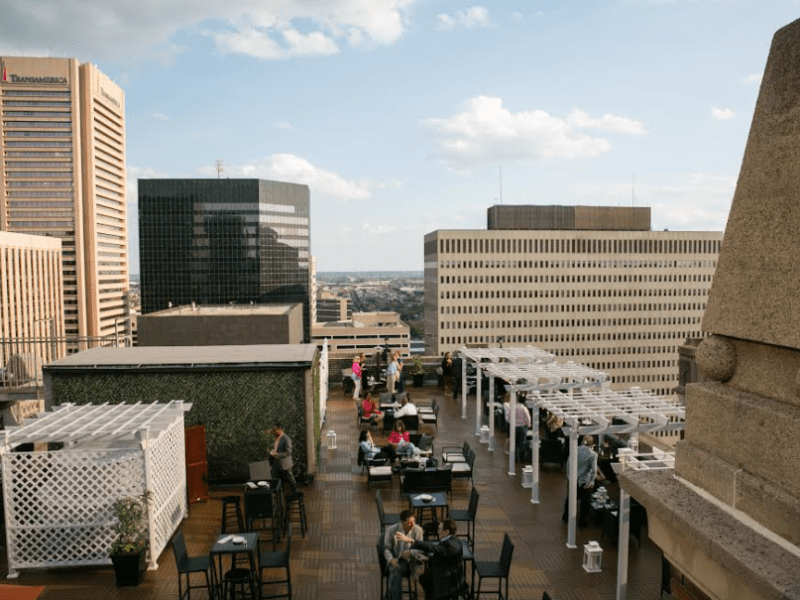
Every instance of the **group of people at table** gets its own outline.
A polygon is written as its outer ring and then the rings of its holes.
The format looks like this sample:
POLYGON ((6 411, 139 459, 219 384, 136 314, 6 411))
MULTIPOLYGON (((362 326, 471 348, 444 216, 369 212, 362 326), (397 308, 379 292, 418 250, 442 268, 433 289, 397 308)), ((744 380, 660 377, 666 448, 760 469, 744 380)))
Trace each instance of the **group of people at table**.
MULTIPOLYGON (((402 398, 399 408, 394 411, 394 423, 385 446, 379 447, 375 444, 369 430, 362 430, 359 439, 359 444, 363 451, 366 458, 370 460, 388 459, 391 463, 400 456, 411 456, 417 453, 417 448, 410 440, 410 436, 401 417, 407 415, 416 415, 418 410, 407 395, 402 398)), ((374 399, 369 394, 361 401, 364 417, 369 419, 371 424, 375 424, 382 430, 384 416, 374 399)))

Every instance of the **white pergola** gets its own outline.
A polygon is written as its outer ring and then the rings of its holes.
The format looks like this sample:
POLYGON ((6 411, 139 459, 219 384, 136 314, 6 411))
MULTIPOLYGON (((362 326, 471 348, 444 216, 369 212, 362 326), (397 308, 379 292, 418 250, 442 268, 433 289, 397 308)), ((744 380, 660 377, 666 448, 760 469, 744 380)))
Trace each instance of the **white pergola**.
MULTIPOLYGON (((620 486, 620 496, 618 512, 618 519, 619 523, 616 600, 626 600, 628 573, 629 556, 628 552, 629 544, 625 542, 629 539, 630 531, 630 495, 620 486)), ((675 461, 675 452, 665 452, 655 449, 652 454, 645 455, 636 453, 631 448, 620 448, 620 456, 619 471, 630 470, 669 470, 674 469, 675 461)))
MULTIPOLYGON (((528 399, 528 406, 545 409, 564 421, 565 432, 569 434, 569 457, 576 456, 579 436, 627 433, 636 441, 640 432, 675 431, 683 429, 685 425, 685 409, 677 403, 635 388, 623 391, 581 389, 568 392, 531 390, 528 399)), ((569 514, 567 547, 575 548, 577 502, 577 461, 570 459, 568 472, 569 484, 569 514)), ((534 427, 532 467, 534 471, 531 502, 538 502, 538 428, 534 427)))
POLYGON ((480 436, 480 430, 482 422, 481 413, 481 398, 482 372, 487 371, 490 377, 489 400, 490 404, 489 417, 489 450, 494 451, 494 385, 493 374, 488 371, 488 367, 493 364, 539 365, 553 363, 555 355, 537 347, 528 346, 524 347, 494 348, 462 348, 458 351, 467 362, 462 369, 462 419, 467 419, 467 406, 466 393, 468 380, 467 371, 467 364, 470 364, 476 368, 476 402, 475 406, 476 416, 476 436, 480 436))
POLYGON ((112 503, 120 498, 140 495, 149 490, 152 494, 148 507, 149 569, 157 568, 156 560, 183 518, 187 516, 184 422, 184 413, 191 409, 191 403, 173 401, 166 403, 61 405, 24 423, 0 432, 0 454, 8 555, 8 578, 16 578, 20 568, 65 567, 111 564, 108 552, 114 538, 112 503), (22 444, 35 444, 31 452, 13 451, 22 444))

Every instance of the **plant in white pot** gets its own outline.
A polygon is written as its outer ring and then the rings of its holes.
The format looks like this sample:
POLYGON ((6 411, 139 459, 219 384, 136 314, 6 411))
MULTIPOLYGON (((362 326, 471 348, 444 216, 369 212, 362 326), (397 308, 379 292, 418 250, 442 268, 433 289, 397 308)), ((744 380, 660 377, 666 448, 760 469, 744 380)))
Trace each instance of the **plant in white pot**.
POLYGON ((116 536, 110 548, 110 556, 115 570, 117 586, 137 586, 145 566, 145 557, 148 544, 148 516, 147 509, 151 496, 151 491, 146 491, 139 496, 120 498, 113 503, 112 507, 116 520, 114 531, 116 536))

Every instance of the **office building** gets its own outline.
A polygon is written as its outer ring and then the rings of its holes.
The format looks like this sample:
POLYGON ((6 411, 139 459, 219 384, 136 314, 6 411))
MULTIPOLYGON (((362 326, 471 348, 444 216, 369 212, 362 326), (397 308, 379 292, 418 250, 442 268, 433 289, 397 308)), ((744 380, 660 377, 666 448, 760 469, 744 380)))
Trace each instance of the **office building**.
POLYGON ((399 314, 394 312, 357 312, 352 314, 352 319, 347 321, 315 323, 312 329, 312 342, 321 345, 324 340, 328 342, 329 356, 336 358, 341 357, 351 357, 358 353, 373 354, 379 348, 387 348, 392 352, 399 351, 402 356, 410 356, 410 327, 401 320, 399 314))
POLYGON ((310 339, 310 292, 311 282, 309 254, 310 240, 310 199, 308 186, 254 179, 141 179, 139 183, 139 220, 141 312, 145 314, 183 305, 282 304, 303 303, 303 340, 310 339))
POLYGON ((182 306, 137 316, 138 346, 210 346, 233 345, 290 344, 303 343, 303 305, 299 303, 293 305, 199 306, 182 306))
POLYGON ((345 321, 350 320, 352 316, 351 302, 349 298, 343 297, 327 292, 318 292, 317 297, 316 322, 321 323, 345 321))
POLYGON ((678 382, 678 348, 686 338, 702 336, 700 326, 723 235, 719 232, 649 231, 649 208, 542 206, 495 206, 489 210, 489 224, 500 227, 516 222, 529 229, 439 230, 425 235, 425 324, 426 354, 437 355, 463 347, 538 346, 556 354, 560 360, 569 360, 610 373, 615 390, 638 386, 658 394, 670 394, 678 382))
MULTIPOLYGON (((0 389, 25 385, 35 381, 43 363, 63 357, 65 353, 64 345, 54 340, 64 337, 64 321, 61 252, 61 241, 56 238, 12 233, 0 231, 0 389), (44 339, 53 340, 45 344, 31 345, 29 341, 44 339)), ((0 399, 6 398, 0 393, 0 399)))
POLYGON ((0 129, 3 151, 0 161, 0 230, 59 238, 62 247, 64 325, 67 336, 102 336, 113 334, 127 315, 128 257, 126 198, 124 95, 118 86, 91 64, 80 64, 76 59, 1 57, 0 97, 3 111, 0 129))

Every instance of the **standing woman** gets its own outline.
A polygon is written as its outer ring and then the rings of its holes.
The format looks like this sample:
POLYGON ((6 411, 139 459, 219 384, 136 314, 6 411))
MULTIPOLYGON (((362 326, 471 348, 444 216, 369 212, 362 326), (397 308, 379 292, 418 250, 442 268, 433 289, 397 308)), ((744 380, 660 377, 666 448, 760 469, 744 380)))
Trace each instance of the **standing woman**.
POLYGON ((445 397, 451 397, 453 389, 453 364, 451 354, 450 352, 446 352, 441 364, 443 379, 445 397))
POLYGON ((359 400, 362 386, 362 368, 359 355, 355 355, 353 360, 352 367, 352 376, 354 383, 353 400, 359 400))
POLYGON ((395 387, 398 370, 398 366, 394 354, 391 354, 387 368, 387 391, 393 395, 396 391, 395 387))
POLYGON ((403 367, 402 357, 399 350, 394 353, 395 361, 397 365, 397 375, 396 382, 397 380, 396 389, 397 393, 402 393, 404 390, 404 383, 402 371, 403 367))

